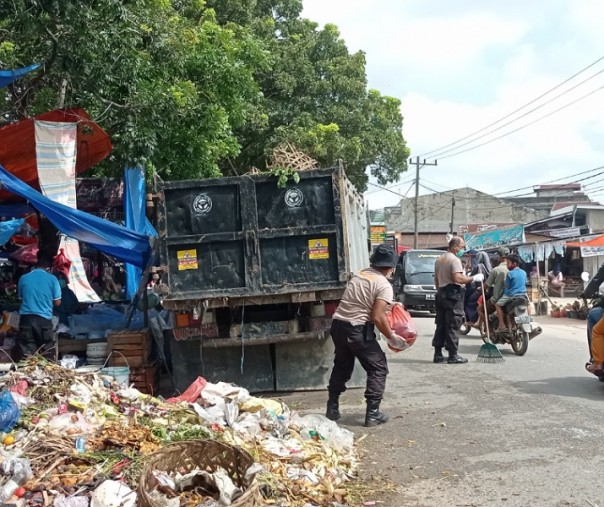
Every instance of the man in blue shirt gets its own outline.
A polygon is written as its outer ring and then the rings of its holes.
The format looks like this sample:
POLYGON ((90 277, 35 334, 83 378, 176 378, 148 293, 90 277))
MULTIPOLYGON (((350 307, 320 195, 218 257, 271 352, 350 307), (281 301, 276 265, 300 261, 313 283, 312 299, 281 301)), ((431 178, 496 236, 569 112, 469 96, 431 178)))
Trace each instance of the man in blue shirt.
POLYGON ((525 271, 519 268, 520 260, 517 254, 511 254, 506 258, 507 266, 509 271, 505 279, 503 296, 496 302, 496 308, 499 321, 499 326, 496 332, 503 332, 507 330, 505 323, 503 308, 514 296, 526 295, 526 290, 527 276, 525 271))
POLYGON ((52 260, 43 256, 38 255, 37 265, 31 272, 21 277, 18 283, 18 294, 22 302, 19 312, 20 318, 18 341, 21 351, 24 356, 35 354, 39 350, 47 351, 52 346, 53 338, 53 327, 52 323, 53 307, 61 305, 61 289, 57 278, 49 272, 52 265, 52 260))

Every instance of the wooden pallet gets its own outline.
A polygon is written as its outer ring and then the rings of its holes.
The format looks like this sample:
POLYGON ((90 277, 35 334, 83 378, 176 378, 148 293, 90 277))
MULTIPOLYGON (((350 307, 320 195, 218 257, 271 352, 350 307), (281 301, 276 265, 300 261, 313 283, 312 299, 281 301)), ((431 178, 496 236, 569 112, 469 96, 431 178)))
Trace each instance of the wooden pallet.
POLYGON ((151 335, 148 329, 144 329, 139 331, 122 331, 108 334, 107 339, 110 354, 109 361, 109 366, 118 366, 141 367, 147 365, 152 352, 152 344, 151 335))
POLYGON ((155 395, 159 386, 160 372, 159 363, 153 362, 148 364, 130 369, 130 374, 129 381, 131 385, 140 391, 146 394, 155 395))

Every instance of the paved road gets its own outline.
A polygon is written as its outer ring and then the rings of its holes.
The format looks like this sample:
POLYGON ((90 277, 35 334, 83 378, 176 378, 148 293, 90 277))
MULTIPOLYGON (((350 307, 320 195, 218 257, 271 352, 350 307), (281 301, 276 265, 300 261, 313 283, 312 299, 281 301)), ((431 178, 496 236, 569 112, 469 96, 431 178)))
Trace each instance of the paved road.
MULTIPOLYGON (((462 338, 460 352, 470 358, 470 363, 463 365, 433 364, 430 343, 433 327, 433 318, 417 316, 419 336, 414 348, 396 355, 388 352, 390 371, 384 408, 392 415, 389 424, 367 430, 361 426, 364 408, 361 390, 349 390, 343 397, 341 423, 359 435, 367 434, 361 445, 366 453, 362 474, 385 476, 399 486, 394 494, 375 493, 382 507, 498 506, 521 507, 604 506, 604 455, 601 450, 604 439, 604 384, 585 372, 583 366, 587 357, 584 321, 537 317, 545 332, 530 343, 528 353, 523 357, 515 356, 510 347, 501 347, 506 362, 499 364, 485 364, 474 362, 482 341, 475 331, 462 338)), ((325 393, 304 393, 300 400, 303 408, 309 411, 323 411, 325 393)))

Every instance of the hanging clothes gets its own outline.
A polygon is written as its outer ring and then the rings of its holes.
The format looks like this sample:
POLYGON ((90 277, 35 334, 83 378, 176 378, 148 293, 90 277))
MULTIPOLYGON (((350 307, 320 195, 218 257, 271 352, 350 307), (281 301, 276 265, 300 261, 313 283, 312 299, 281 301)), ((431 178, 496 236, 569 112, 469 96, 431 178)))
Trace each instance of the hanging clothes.
POLYGON ((535 248, 532 246, 525 245, 523 246, 518 246, 517 248, 518 254, 522 261, 526 263, 532 263, 535 255, 535 248))
MULTIPOLYGON (((68 122, 55 122, 35 120, 34 124, 39 184, 43 194, 50 199, 71 208, 76 209, 76 191, 75 187, 76 165, 77 124, 68 122)), ((79 302, 86 303, 100 302, 100 298, 92 288, 87 278, 81 258, 78 240, 61 235, 59 251, 64 253, 70 262, 68 281, 69 287, 75 294, 79 302)))

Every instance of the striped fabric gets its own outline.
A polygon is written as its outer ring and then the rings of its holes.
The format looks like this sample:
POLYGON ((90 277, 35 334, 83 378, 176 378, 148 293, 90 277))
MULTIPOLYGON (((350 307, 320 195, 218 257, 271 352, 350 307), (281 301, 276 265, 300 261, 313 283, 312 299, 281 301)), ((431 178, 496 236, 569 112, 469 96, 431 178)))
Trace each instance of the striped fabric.
MULTIPOLYGON (((35 120, 36 153, 39 183, 42 193, 50 199, 76 209, 75 169, 76 159, 77 124, 64 122, 52 122, 35 120)), ((91 287, 87 278, 82 261, 78 241, 73 239, 62 236, 59 248, 63 248, 66 256, 71 261, 69 286, 74 292, 80 302, 85 303, 99 302, 100 298, 91 287)))
POLYGON ((53 122, 35 120, 35 132, 37 167, 42 192, 47 198, 76 209, 75 175, 77 123, 53 122))

